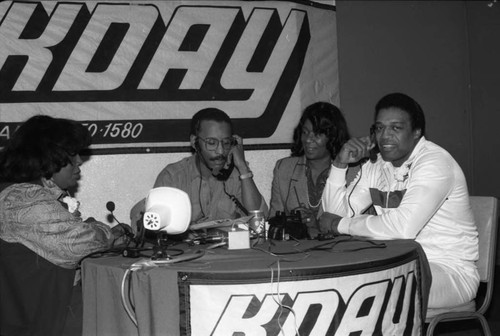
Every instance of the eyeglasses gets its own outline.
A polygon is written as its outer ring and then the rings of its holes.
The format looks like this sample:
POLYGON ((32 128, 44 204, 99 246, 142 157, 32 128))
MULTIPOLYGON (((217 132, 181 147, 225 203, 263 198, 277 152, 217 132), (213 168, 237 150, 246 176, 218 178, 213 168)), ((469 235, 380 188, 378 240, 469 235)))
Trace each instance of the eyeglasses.
POLYGON ((210 151, 214 151, 218 148, 219 144, 220 143, 221 143, 224 150, 230 150, 235 144, 236 146, 236 141, 233 137, 227 138, 221 140, 214 138, 203 138, 198 136, 198 139, 202 140, 205 144, 205 148, 210 151))

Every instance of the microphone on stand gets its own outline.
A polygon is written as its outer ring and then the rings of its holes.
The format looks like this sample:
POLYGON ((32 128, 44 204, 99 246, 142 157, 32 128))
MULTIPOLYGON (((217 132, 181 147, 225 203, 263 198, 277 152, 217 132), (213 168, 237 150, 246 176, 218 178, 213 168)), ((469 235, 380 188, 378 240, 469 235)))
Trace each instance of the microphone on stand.
POLYGON ((120 221, 117 220, 113 213, 115 209, 115 203, 111 201, 109 201, 106 203, 106 207, 108 211, 109 211, 112 218, 119 224, 121 224, 120 221))
POLYGON ((111 214, 113 214, 113 212, 115 209, 115 203, 111 201, 109 201, 106 203, 106 207, 108 211, 110 211, 111 214))
POLYGON ((118 224, 124 231, 124 233, 132 242, 137 243, 136 238, 130 226, 122 223, 114 216, 115 204, 114 202, 110 201, 106 202, 106 207, 110 214, 113 220, 117 222, 117 226, 118 224))

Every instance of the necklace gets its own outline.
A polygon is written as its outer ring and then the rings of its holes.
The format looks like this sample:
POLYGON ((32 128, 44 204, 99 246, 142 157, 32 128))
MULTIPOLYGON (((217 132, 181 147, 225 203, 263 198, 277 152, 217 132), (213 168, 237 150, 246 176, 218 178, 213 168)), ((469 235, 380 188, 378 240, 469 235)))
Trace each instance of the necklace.
POLYGON ((308 183, 307 201, 307 205, 311 208, 316 209, 321 205, 321 197, 330 169, 330 165, 320 173, 317 178, 316 185, 313 181, 311 168, 306 163, 306 175, 308 183), (310 200, 310 190, 313 190, 313 195, 315 199, 319 194, 319 199, 316 204, 312 204, 310 200))
POLYGON ((320 199, 316 205, 311 204, 309 197, 309 195, 307 195, 307 203, 309 207, 316 208, 320 206, 321 202, 321 197, 320 199))

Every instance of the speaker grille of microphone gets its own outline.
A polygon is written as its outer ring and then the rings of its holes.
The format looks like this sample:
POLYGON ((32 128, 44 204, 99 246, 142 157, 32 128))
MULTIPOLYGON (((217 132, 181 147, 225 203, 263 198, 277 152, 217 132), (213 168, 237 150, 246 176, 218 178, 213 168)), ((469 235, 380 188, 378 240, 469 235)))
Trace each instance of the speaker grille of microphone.
POLYGON ((143 224, 146 229, 155 231, 161 229, 161 221, 160 214, 153 212, 146 212, 144 215, 143 224))

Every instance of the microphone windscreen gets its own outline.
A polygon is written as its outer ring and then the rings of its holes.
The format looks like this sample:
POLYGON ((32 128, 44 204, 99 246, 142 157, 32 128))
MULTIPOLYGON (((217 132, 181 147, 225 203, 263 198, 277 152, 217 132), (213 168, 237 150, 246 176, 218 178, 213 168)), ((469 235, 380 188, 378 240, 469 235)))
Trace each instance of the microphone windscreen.
POLYGON ((108 211, 113 212, 115 209, 115 203, 111 201, 110 201, 106 203, 106 207, 108 211))

